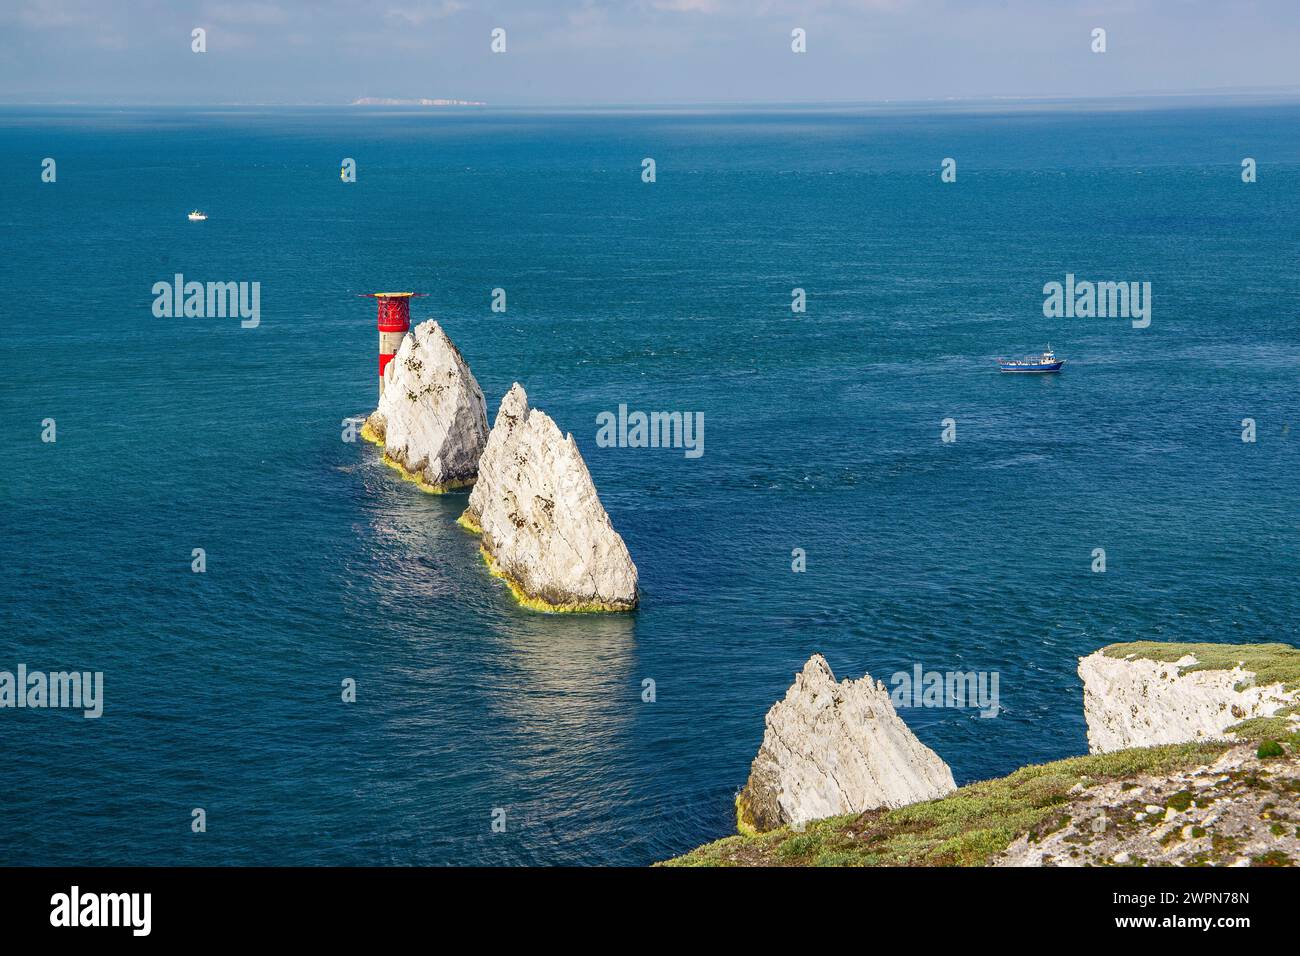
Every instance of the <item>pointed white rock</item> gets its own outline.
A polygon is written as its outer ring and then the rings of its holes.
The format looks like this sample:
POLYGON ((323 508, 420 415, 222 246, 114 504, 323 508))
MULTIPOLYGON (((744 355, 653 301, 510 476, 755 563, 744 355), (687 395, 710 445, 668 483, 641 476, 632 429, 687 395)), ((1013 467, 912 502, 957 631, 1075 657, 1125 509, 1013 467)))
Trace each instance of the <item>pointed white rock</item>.
POLYGON ((887 688, 870 677, 838 683, 823 656, 814 653, 783 698, 767 712, 763 742, 751 768, 749 781, 737 800, 738 824, 742 830, 758 831, 876 808, 892 808, 941 797, 956 789, 950 768, 937 754, 920 742, 896 713, 887 688))
POLYGON ((563 435, 552 419, 540 410, 530 408, 525 390, 516 382, 503 399, 479 465, 479 476, 460 523, 481 535, 483 549, 493 571, 503 577, 523 605, 543 610, 588 611, 628 611, 638 606, 637 570, 620 535, 614 530, 571 434, 563 435))
POLYGON ((481 390, 463 357, 436 321, 427 321, 418 325, 404 340, 385 370, 384 389, 379 405, 362 430, 363 436, 383 446, 386 460, 427 490, 438 492, 469 485, 476 479, 478 461, 487 443, 488 429, 485 400, 481 390))

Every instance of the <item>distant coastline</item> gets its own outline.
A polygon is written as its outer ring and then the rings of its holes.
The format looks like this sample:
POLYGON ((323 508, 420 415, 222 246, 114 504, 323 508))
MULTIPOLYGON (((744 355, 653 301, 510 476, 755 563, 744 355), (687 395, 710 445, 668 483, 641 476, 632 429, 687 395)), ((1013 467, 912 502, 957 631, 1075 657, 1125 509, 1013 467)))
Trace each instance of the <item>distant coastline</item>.
POLYGON ((435 98, 404 99, 371 97, 361 97, 352 101, 350 105, 357 106, 419 106, 436 107, 459 106, 487 106, 486 102, 435 98))

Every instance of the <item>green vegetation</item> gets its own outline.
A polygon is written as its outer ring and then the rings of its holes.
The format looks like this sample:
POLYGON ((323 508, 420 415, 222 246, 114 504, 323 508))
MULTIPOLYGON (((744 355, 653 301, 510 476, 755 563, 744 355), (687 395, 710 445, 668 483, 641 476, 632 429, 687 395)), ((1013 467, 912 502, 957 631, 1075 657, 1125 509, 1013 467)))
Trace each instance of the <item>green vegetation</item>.
POLYGON ((1289 867, 1293 865, 1292 861, 1288 854, 1278 850, 1274 850, 1251 858, 1252 865, 1257 866, 1274 866, 1289 867))
POLYGON ((1190 654, 1198 661, 1184 669, 1182 673, 1209 670, 1231 670, 1239 664, 1255 675, 1255 685, 1264 686, 1280 683, 1287 691, 1300 690, 1300 649, 1282 643, 1252 644, 1171 643, 1146 641, 1110 645, 1102 649, 1104 656, 1121 659, 1133 658, 1173 663, 1190 654))
POLYGON ((1260 742, 1257 751, 1257 755, 1260 759, 1280 757, 1284 756, 1285 752, 1282 746, 1276 740, 1266 739, 1260 742))
POLYGON ((1287 743, 1294 747, 1300 747, 1300 733, 1295 724, 1281 716, 1275 716, 1250 718, 1227 728, 1227 732, 1247 741, 1259 742, 1271 740, 1287 743))
POLYGON ((1170 773, 1212 762, 1229 747, 1225 744, 1182 744, 1085 756, 1025 767, 1006 777, 971 784, 944 798, 893 810, 876 810, 813 822, 798 833, 787 827, 762 834, 733 836, 704 846, 665 864, 675 866, 784 865, 841 866, 910 865, 983 865, 1023 834, 1037 840, 1069 823, 1060 807, 1076 795, 1075 787, 1085 788, 1142 774, 1170 773))

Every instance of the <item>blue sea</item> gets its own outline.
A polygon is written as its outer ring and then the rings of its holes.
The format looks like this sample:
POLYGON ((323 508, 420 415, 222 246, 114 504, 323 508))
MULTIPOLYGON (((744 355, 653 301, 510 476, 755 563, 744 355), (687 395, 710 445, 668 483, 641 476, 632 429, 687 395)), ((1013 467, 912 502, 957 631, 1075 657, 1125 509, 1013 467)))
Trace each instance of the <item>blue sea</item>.
POLYGON ((1175 107, 1163 102, 953 108, 568 111, 465 110, 4 108, 0 113, 0 289, 3 293, 0 519, 0 669, 102 671, 105 712, 0 709, 0 862, 16 864, 649 864, 734 831, 733 798, 762 739, 764 714, 815 651, 843 678, 925 669, 998 672, 1001 712, 913 708, 900 713, 964 783, 1087 751, 1077 658, 1115 640, 1299 642, 1297 469, 1300 464, 1300 106, 1226 101, 1175 107), (342 441, 343 420, 375 406, 375 304, 358 292, 417 289, 413 319, 438 318, 461 349, 488 397, 489 418, 514 380, 574 438, 641 574, 642 608, 623 616, 547 616, 520 609, 479 561, 477 540, 454 525, 466 495, 426 496, 380 463, 373 445, 342 441), (151 287, 180 273, 188 280, 260 282, 260 325, 224 318, 155 318, 151 287), (596 446, 597 415, 619 408, 704 413, 705 452, 596 446), (1077 278, 1152 283, 1152 320, 1043 317, 1043 285, 1077 278), (1059 377, 1000 376, 994 359, 1050 345, 1069 363, 1059 377), (357 161, 357 183, 339 182, 343 158, 357 161), (1242 183, 1242 158, 1258 161, 1258 182, 1242 183), (806 289, 807 312, 791 312, 793 288, 806 289), (492 289, 506 289, 507 312, 491 311, 492 289), (43 158, 57 161, 55 183, 40 181, 43 158), (957 182, 940 181, 946 157, 957 160, 957 182), (193 548, 205 549, 206 573, 191 571, 193 548))

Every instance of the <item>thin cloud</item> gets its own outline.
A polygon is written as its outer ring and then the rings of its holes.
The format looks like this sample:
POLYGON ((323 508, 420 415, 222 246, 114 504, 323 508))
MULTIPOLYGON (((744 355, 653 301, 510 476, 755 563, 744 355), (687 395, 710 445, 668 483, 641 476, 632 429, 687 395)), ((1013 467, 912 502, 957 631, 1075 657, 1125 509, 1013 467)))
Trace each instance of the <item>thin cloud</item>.
POLYGON ((216 3, 204 5, 203 10, 208 19, 218 22, 249 26, 266 26, 282 24, 289 20, 289 14, 283 9, 275 4, 251 2, 242 3, 216 3))
POLYGON ((465 9, 465 5, 455 0, 441 0, 441 2, 431 4, 409 5, 401 7, 390 7, 383 13, 386 19, 416 26, 426 23, 445 19, 465 9))
POLYGON ((651 6, 655 9, 668 12, 682 12, 708 14, 712 14, 720 11, 720 4, 713 0, 652 0, 651 6))

